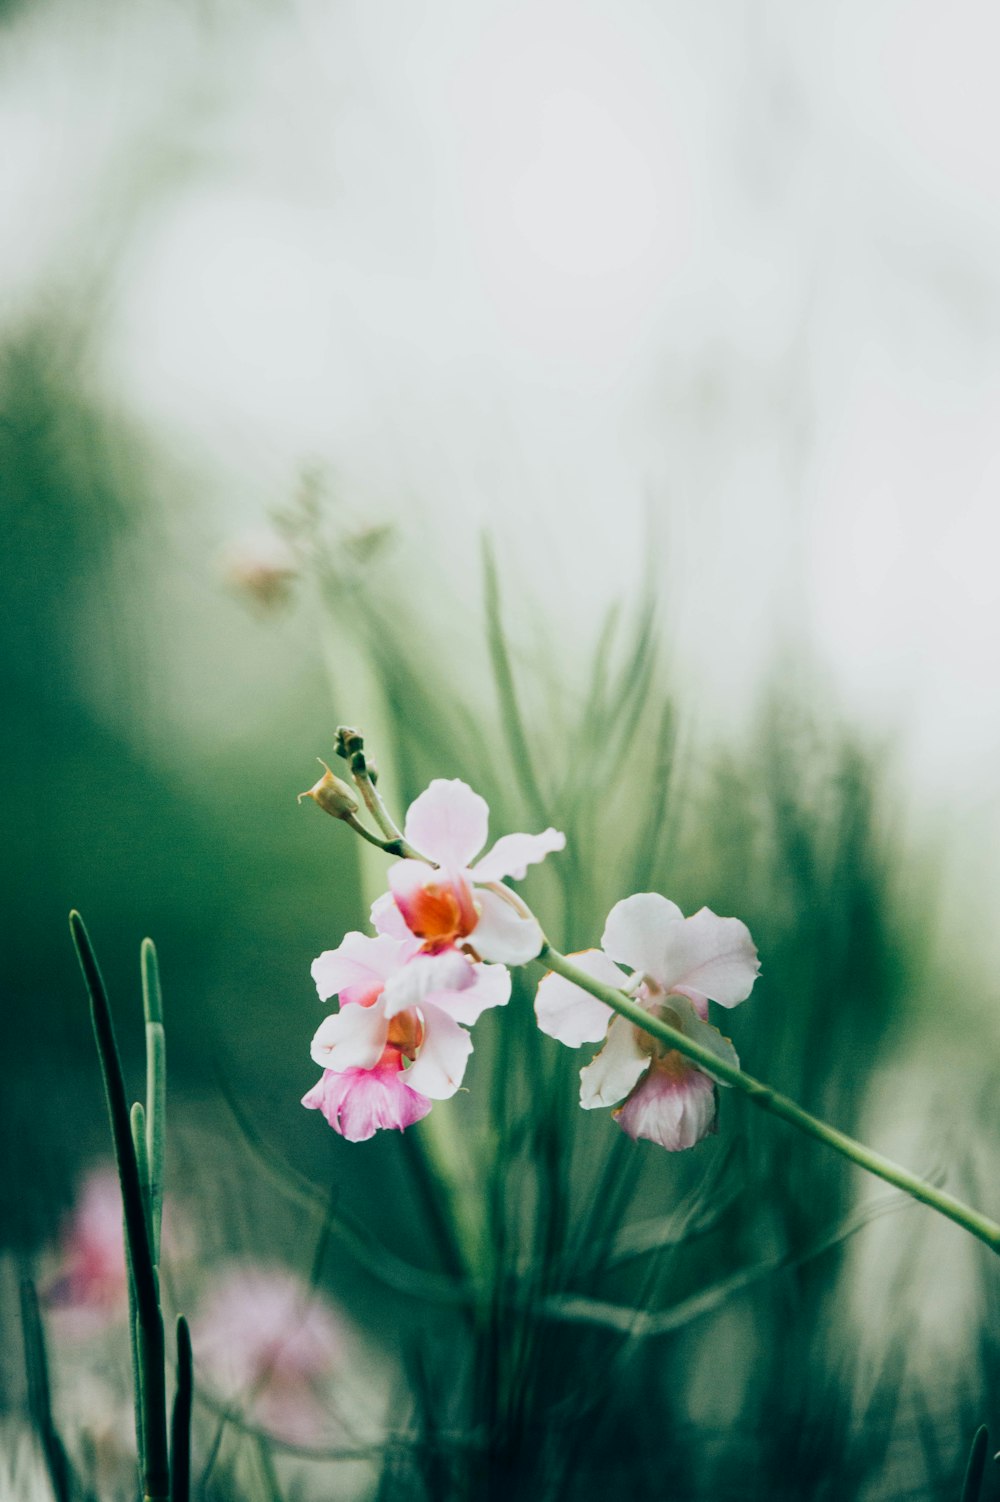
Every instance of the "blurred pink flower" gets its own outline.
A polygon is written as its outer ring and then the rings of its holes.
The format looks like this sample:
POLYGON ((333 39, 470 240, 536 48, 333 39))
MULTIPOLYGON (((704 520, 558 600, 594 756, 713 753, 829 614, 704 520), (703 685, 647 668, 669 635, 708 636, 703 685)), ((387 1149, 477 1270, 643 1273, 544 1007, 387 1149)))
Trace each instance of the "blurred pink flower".
POLYGON ((284 1268, 235 1263, 219 1268, 202 1299, 191 1329, 197 1370, 208 1379, 223 1401, 237 1405, 248 1419, 291 1443, 312 1444, 322 1435, 328 1415, 322 1388, 345 1361, 345 1326, 326 1300, 284 1268))
MULTIPOLYGON (((601 948, 572 956, 578 967, 608 985, 628 990, 640 1005, 735 1067, 740 1062, 732 1045, 707 1019, 709 998, 729 1008, 748 998, 759 969, 756 950, 746 926, 736 918, 722 918, 705 908, 686 920, 676 905, 658 894, 644 893, 625 898, 610 911, 601 948), (630 966, 630 977, 614 961, 630 966)), ((688 1149, 714 1129, 716 1112, 715 1088, 712 1079, 677 1050, 665 1047, 594 996, 556 974, 548 974, 538 986, 535 1007, 540 1029, 571 1047, 604 1039, 604 1047, 581 1072, 581 1105, 586 1109, 610 1105, 621 1128, 634 1138, 647 1138, 671 1150, 688 1149)))
MULTIPOLYGON (((428 951, 467 942, 481 959, 514 965, 526 963, 540 953, 542 932, 534 918, 522 913, 495 888, 506 877, 522 879, 528 866, 565 847, 565 836, 551 827, 539 835, 513 834, 501 837, 487 853, 471 864, 488 839, 489 808, 484 799, 461 780, 435 779, 408 809, 404 828, 405 840, 435 865, 412 859, 397 862, 388 872, 392 899, 411 933, 421 939, 428 951)), ((385 922, 384 901, 375 907, 385 922)))
POLYGON ((60 1237, 60 1254, 57 1274, 47 1290, 47 1301, 58 1314, 61 1333, 85 1336, 124 1315, 127 1309, 128 1290, 121 1197, 117 1171, 111 1166, 92 1169, 81 1182, 76 1203, 64 1221, 60 1237))

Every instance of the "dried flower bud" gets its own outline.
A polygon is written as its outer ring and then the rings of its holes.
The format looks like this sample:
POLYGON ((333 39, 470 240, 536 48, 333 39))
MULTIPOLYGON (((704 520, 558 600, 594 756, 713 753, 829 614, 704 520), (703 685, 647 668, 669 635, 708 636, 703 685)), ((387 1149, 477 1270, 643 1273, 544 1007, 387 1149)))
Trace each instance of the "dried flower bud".
POLYGON ((359 806, 351 788, 342 780, 333 774, 330 768, 321 760, 320 764, 324 767, 324 776, 311 788, 297 796, 299 803, 305 797, 309 797, 321 808, 335 818, 344 819, 356 813, 359 806))

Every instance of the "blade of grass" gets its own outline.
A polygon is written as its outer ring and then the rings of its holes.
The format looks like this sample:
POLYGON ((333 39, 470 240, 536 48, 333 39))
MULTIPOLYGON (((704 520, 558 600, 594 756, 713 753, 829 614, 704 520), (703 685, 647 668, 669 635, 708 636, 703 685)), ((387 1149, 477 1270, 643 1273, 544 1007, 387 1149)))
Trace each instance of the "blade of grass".
POLYGON ((142 1430, 137 1439, 140 1445, 144 1493, 147 1502, 168 1502, 169 1466, 166 1417, 165 1348, 157 1284, 139 1170, 134 1149, 123 1076, 106 988, 81 915, 74 910, 70 915, 70 928, 90 998, 91 1016, 101 1068, 121 1190, 131 1279, 135 1294, 136 1327, 140 1333, 138 1359, 142 1430))
POLYGON ((519 705, 513 673, 502 622, 498 576, 494 556, 488 539, 484 538, 482 548, 484 591, 488 647, 496 684, 504 729, 518 778, 532 815, 543 824, 547 819, 546 804, 536 774, 519 705))
POLYGON ((974 1436, 966 1469, 961 1496, 961 1502, 979 1502, 988 1448, 988 1432, 985 1425, 981 1425, 974 1436))
POLYGON ((48 1361, 36 1287, 30 1278, 23 1278, 20 1287, 22 1324, 28 1389, 29 1412, 39 1440, 56 1502, 72 1502, 76 1489, 69 1459, 55 1425, 52 1412, 48 1361))
POLYGON ((146 1150, 147 1154, 152 1252, 154 1261, 159 1261, 162 1215, 165 1142, 166 1070, 162 998, 156 950, 152 940, 145 938, 141 947, 141 965, 146 1041, 147 1093, 146 1098, 146 1150))
POLYGON ((182 1314, 177 1321, 176 1339, 177 1343, 177 1383, 171 1421, 171 1483, 170 1502, 190 1502, 190 1435, 193 1400, 193 1367, 191 1341, 187 1320, 182 1314))

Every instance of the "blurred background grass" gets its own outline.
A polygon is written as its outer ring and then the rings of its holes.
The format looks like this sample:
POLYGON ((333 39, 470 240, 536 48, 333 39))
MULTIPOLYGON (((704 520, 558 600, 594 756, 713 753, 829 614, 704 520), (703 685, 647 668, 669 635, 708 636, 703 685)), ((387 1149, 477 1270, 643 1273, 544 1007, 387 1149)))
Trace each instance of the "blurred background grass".
MULTIPOLYGON (((731 1028, 746 1066, 814 1110, 995 1210, 994 934, 961 913, 947 874, 983 849, 939 830, 953 805, 915 800, 907 744, 859 709, 792 610, 780 655, 725 570, 714 574, 684 517, 691 506, 736 555, 754 524, 753 488, 728 492, 706 456, 745 422, 775 430, 793 457, 809 423, 782 383, 767 418, 709 390, 736 358, 724 344, 707 363, 682 349, 664 379, 703 393, 659 406, 670 442, 696 410, 702 447, 687 453, 642 520, 584 434, 607 398, 617 434, 629 427, 605 386, 567 401, 552 440, 580 450, 561 473, 501 403, 491 430, 488 382, 473 424, 448 382, 421 445, 393 406, 393 382, 350 395, 290 425, 303 371, 265 419, 288 349, 265 344, 242 422, 216 407, 213 443, 189 420, 205 376, 193 341, 183 417, 162 396, 178 374, 169 327, 144 352, 161 377, 159 415, 129 391, 121 306, 151 288, 134 270, 179 182, 204 185, 205 143, 254 154, 250 94, 227 116, 219 51, 233 36, 253 78, 258 48, 289 32, 280 6, 238 26, 223 8, 168 23, 157 6, 133 24, 148 46, 165 26, 163 117, 133 132, 112 150, 105 124, 94 149, 115 164, 86 235, 27 274, 12 263, 2 326, 0 468, 4 525, 2 777, 7 837, 5 1058, 0 1212, 7 1268, 44 1266, 82 1171, 108 1154, 97 1070, 65 919, 70 905, 85 912, 118 1009, 125 1065, 139 1088, 138 941, 156 936, 166 986, 171 1078, 170 1190, 195 1229, 197 1251, 170 1270, 175 1299, 190 1306, 213 1267, 234 1254, 288 1263, 346 1310, 378 1400, 339 1461, 262 1447, 230 1424, 204 1495, 606 1496, 629 1484, 672 1497, 955 1498, 975 1425, 997 1422, 997 1277, 986 1252, 914 1207, 893 1207, 840 1163, 726 1095, 719 1137, 674 1158, 575 1109, 576 1058, 536 1033, 527 992, 478 1027, 467 1095, 435 1110, 435 1122, 463 1146, 457 1169, 478 1223, 489 1303, 474 1316, 452 1296, 447 1213, 407 1137, 351 1147, 297 1105, 314 1074, 306 1049, 318 1017, 307 966, 364 917, 373 871, 342 830, 294 803, 341 721, 362 720, 399 809, 433 776, 464 776, 490 799, 494 830, 558 825, 569 847, 527 890, 569 946, 593 943, 612 902, 645 887, 746 919, 762 952, 764 976, 731 1028), (265 515, 301 574, 270 604, 236 566, 265 515), (509 669, 517 686, 534 774, 508 735, 495 687, 509 669), (698 679, 708 653, 736 662, 738 728, 716 712, 728 678, 698 679), (533 495, 552 484, 563 505, 532 518, 533 495), (478 542, 484 519, 500 565, 483 573, 478 542), (692 657, 692 617, 712 622, 692 657), (200 114, 181 86, 200 79, 200 114), (589 460, 594 488, 575 488, 589 460)), ((71 39, 48 31, 59 7, 13 7, 4 22, 7 77, 19 57, 49 57, 35 108, 65 68, 71 39)), ((529 405, 544 384, 580 395, 571 340, 520 377, 529 405)), ((421 317, 401 322, 398 381, 420 424, 421 317)), ((78 1446, 74 1367, 54 1350, 57 1413, 78 1446)), ((26 1403, 18 1342, 7 1340, 2 1403, 14 1423, 26 1403)), ((677 8, 670 66, 697 54, 688 11, 677 8)), ((383 299, 371 347, 392 364, 385 331, 407 300, 383 299)), ((884 639, 872 646, 891 703, 900 679, 884 639)), ((844 599, 844 632, 867 607, 854 577, 844 599)), ((65 131, 92 98, 84 87, 54 117, 65 131)), ((413 303, 433 280, 416 236, 413 303)), ((804 503, 803 460, 777 509, 804 503)), ((986 375, 963 388, 970 408, 993 389, 986 375)), ((762 503, 758 529, 772 542, 781 530, 762 503)), ((766 580, 777 586, 789 557, 776 549, 766 580)), ((203 1414, 199 1442, 206 1465, 214 1432, 203 1414)), ((959 827, 979 806, 955 794, 959 827)), ((692 346, 715 326, 692 315, 692 346)), ((955 767, 968 764, 956 715, 955 767)), ((986 827, 994 785, 979 782, 986 827)))

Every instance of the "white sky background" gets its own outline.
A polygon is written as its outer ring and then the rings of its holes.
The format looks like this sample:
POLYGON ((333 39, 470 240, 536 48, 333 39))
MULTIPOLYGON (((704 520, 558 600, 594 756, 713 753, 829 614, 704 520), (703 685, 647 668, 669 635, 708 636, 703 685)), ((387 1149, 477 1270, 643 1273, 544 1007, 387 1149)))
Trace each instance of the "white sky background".
POLYGON ((205 475, 202 503, 177 500, 178 535, 213 544, 287 499, 302 461, 327 458, 356 505, 403 522, 461 602, 476 599, 475 534, 490 525, 507 568, 551 609, 552 631, 574 641, 602 602, 634 584, 652 541, 674 655, 702 722, 739 725, 782 644, 814 651, 842 705, 897 741, 919 797, 952 830, 967 890, 997 891, 1000 821, 1000 89, 1000 10, 989 0, 848 0, 835 4, 609 0, 591 4, 296 0, 258 4, 109 4, 103 19, 41 0, 9 23, 0 58, 0 176, 6 231, 0 243, 0 318, 83 257, 119 256, 102 319, 98 379, 112 401, 205 475))

